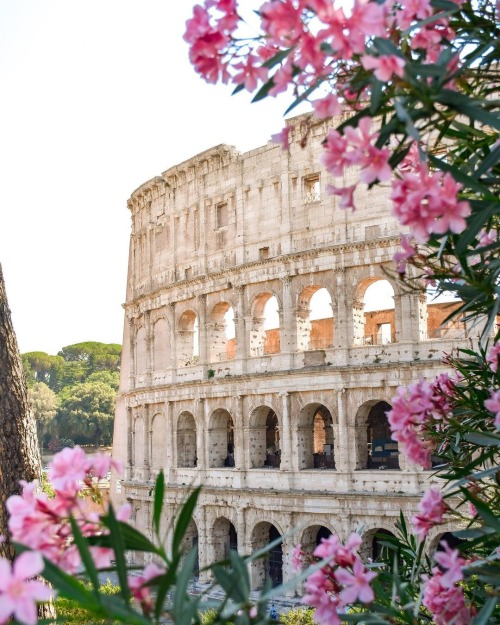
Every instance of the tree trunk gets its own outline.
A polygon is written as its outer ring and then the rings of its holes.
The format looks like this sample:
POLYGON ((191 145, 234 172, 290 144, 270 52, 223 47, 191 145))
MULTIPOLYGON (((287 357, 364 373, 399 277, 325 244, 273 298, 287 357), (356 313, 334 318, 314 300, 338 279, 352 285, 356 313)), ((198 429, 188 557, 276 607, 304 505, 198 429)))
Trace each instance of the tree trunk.
POLYGON ((0 555, 13 559, 14 553, 13 548, 10 543, 7 528, 7 514, 5 504, 8 497, 20 492, 19 480, 31 481, 40 477, 41 468, 35 420, 29 406, 23 370, 8 306, 2 269, 0 264, 0 505, 0 533, 6 537, 6 541, 0 544, 0 555))

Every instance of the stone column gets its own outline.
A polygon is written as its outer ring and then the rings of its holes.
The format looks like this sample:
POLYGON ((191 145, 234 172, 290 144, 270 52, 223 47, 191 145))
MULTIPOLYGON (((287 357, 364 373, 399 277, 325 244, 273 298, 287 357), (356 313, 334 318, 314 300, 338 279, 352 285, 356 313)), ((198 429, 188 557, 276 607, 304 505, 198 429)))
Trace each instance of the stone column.
POLYGON ((235 399, 236 408, 235 413, 234 428, 235 449, 234 453, 235 457, 235 468, 240 471, 248 468, 248 459, 247 442, 245 434, 244 425, 243 402, 243 396, 237 395, 235 399))
POLYGON ((150 460, 151 438, 151 410, 149 404, 145 404, 143 407, 144 431, 144 463, 143 478, 145 482, 149 481, 151 476, 150 469, 150 460))
POLYGON ((241 369, 242 373, 246 372, 246 360, 248 356, 247 339, 248 335, 245 320, 245 300, 244 302, 245 289, 244 285, 234 287, 234 290, 237 294, 237 307, 235 313, 235 324, 236 346, 236 358, 241 361, 241 369))
POLYGON ((335 319, 334 332, 334 337, 335 357, 334 364, 338 365, 347 364, 347 358, 348 350, 352 344, 352 311, 349 306, 350 293, 346 292, 347 288, 344 269, 339 269, 334 271, 334 279, 336 298, 334 310, 335 319))
POLYGON ((282 284, 282 309, 280 312, 280 352, 283 354, 288 354, 288 363, 282 360, 284 368, 293 368, 293 360, 297 345, 297 335, 295 318, 291 292, 291 276, 286 276, 281 278, 282 284))
POLYGON ((198 528, 198 555, 200 571, 200 575, 199 577, 200 583, 207 583, 209 580, 209 571, 204 570, 207 565, 211 563, 209 557, 209 542, 210 540, 213 550, 213 539, 209 534, 207 526, 207 516, 206 509, 200 506, 198 515, 196 521, 198 521, 197 530, 198 528))
POLYGON ((238 544, 238 553, 242 556, 250 554, 252 552, 247 550, 246 521, 246 508, 238 506, 237 511, 237 519, 236 528, 238 544))
POLYGON ((125 480, 132 480, 133 468, 133 415, 131 407, 127 407, 127 462, 125 480))
POLYGON ((282 429, 280 446, 281 444, 281 456, 280 471, 290 471, 292 468, 292 461, 291 428, 290 424, 291 406, 291 397, 289 392, 281 392, 277 395, 281 397, 282 403, 282 429))
POLYGON ((204 473, 207 468, 207 464, 206 460, 207 456, 206 449, 206 436, 205 436, 207 427, 206 412, 206 402, 204 398, 200 398, 197 402, 196 409, 196 423, 197 431, 196 429, 197 441, 197 467, 200 473, 200 480, 204 479, 204 473))
POLYGON ((167 447, 166 466, 165 472, 169 482, 173 483, 175 480, 175 469, 177 466, 177 447, 175 437, 176 428, 174 426, 174 401, 169 401, 165 403, 166 409, 167 433, 167 439, 166 443, 167 447))
POLYGON ((207 368, 207 364, 209 360, 208 353, 208 336, 206 302, 206 295, 205 294, 197 296, 199 323, 199 361, 204 370, 204 378, 207 368))
POLYGON ((349 427, 347 412, 347 403, 346 390, 343 388, 337 392, 337 412, 338 432, 334 439, 335 466, 338 471, 349 472, 354 469, 351 451, 353 442, 351 439, 356 433, 355 428, 349 427))
POLYGON ((136 364, 136 326, 134 317, 128 319, 129 329, 129 365, 130 369, 129 376, 129 389, 135 388, 136 364))
POLYGON ((176 337, 175 305, 174 303, 169 303, 166 308, 167 314, 167 319, 169 324, 170 338, 170 360, 171 380, 173 383, 176 381, 177 373, 177 360, 176 337))

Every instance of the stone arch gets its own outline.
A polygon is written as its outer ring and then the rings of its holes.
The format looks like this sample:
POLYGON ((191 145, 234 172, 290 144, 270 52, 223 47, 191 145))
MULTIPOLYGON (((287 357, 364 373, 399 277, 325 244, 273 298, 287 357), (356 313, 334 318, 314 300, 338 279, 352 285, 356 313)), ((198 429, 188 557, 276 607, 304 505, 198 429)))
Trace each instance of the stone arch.
POLYGON ((212 414, 209 421, 208 437, 209 447, 208 451, 209 457, 209 467, 213 468, 224 467, 235 467, 234 424, 231 414, 225 409, 217 409, 212 414))
POLYGON ((362 542, 359 551, 361 557, 366 561, 376 561, 384 554, 384 550, 387 549, 383 544, 384 540, 388 537, 395 537, 395 534, 387 528, 378 527, 366 531, 362 536, 362 542))
POLYGON ((297 339, 297 350, 302 351, 325 349, 332 347, 334 338, 334 322, 332 306, 332 298, 329 291, 326 287, 318 285, 306 286, 301 292, 298 298, 297 312, 296 317, 297 339))
POLYGON ((234 525, 228 518, 221 516, 216 519, 213 526, 212 531, 214 554, 214 561, 216 562, 228 559, 231 551, 238 551, 238 536, 234 525))
MULTIPOLYGON (((252 562, 251 569, 251 578, 252 590, 260 590, 269 579, 273 587, 280 585, 283 581, 283 545, 280 543, 272 548, 268 553, 266 558, 261 558, 252 562)), ((251 534, 251 550, 253 552, 264 547, 283 535, 279 528, 273 523, 266 521, 260 521, 254 527, 251 534)))
POLYGON ((273 409, 265 405, 254 409, 250 415, 249 424, 249 442, 250 464, 250 468, 267 467, 279 468, 281 461, 280 434, 281 429, 280 422, 276 413, 273 409))
POLYGON ((170 334, 167 320, 163 317, 156 321, 153 327, 153 347, 154 367, 156 371, 162 371, 168 368, 169 364, 170 346, 170 334))
POLYGON ((193 572, 194 577, 198 579, 200 570, 199 561, 199 536, 198 529, 196 521, 192 518, 187 529, 182 542, 182 551, 185 557, 194 547, 198 550, 193 572))
POLYGON ((438 295, 435 289, 428 286, 425 293, 427 317, 427 337, 430 339, 440 339, 444 338, 451 339, 458 339, 467 338, 468 334, 468 329, 464 320, 464 313, 446 322, 447 317, 461 305, 462 301, 451 293, 438 295))
POLYGON ((320 403, 311 403, 303 407, 300 411, 298 419, 298 447, 297 451, 298 455, 298 463, 299 469, 335 469, 334 442, 333 417, 327 407, 320 403))
POLYGON ((356 469, 399 469, 399 455, 397 442, 392 439, 386 412, 391 409, 391 405, 382 400, 371 400, 364 403, 358 410, 356 417, 356 469))
POLYGON ((164 469, 167 461, 167 425, 166 416, 162 413, 158 413, 153 416, 151 427, 151 467, 156 470, 164 469))
POLYGON ((254 300, 251 308, 252 320, 252 325, 249 340, 249 353, 250 357, 272 354, 280 352, 280 318, 279 311, 281 310, 280 303, 276 295, 271 292, 265 292, 257 295, 254 300))
POLYGON ((149 360, 147 346, 147 341, 146 330, 144 326, 138 328, 136 335, 136 373, 139 375, 143 374, 148 370, 149 360))
POLYGON ((334 533, 328 526, 324 525, 315 524, 304 529, 301 536, 300 543, 303 551, 307 553, 312 553, 317 545, 318 546, 323 538, 327 538, 334 533))
POLYGON ((193 310, 189 309, 181 313, 177 321, 176 342, 176 350, 178 358, 178 366, 187 366, 195 364, 198 360, 199 356, 199 323, 197 314, 193 310))
POLYGON ((394 282, 383 275, 362 279, 357 286, 355 299, 353 303, 353 345, 382 345, 396 342, 399 331, 400 322, 396 313, 395 299, 397 292, 397 288, 394 282))
POLYGON ((207 337, 209 348, 209 359, 210 363, 214 363, 234 359, 236 354, 235 315, 235 309, 228 301, 218 302, 213 308, 209 316, 209 332, 207 337))
POLYGON ((444 532, 441 532, 432 538, 429 544, 429 549, 428 547, 429 554, 433 555, 437 551, 444 551, 444 546, 440 543, 446 542, 450 548, 454 549, 458 549, 466 543, 466 541, 455 536, 452 531, 448 531, 444 532))
POLYGON ((134 444, 133 448, 134 452, 134 463, 133 461, 134 468, 143 468, 145 459, 144 454, 145 431, 144 422, 142 416, 137 416, 134 421, 134 444))
POLYGON ((196 423, 193 415, 189 411, 184 411, 179 416, 177 424, 177 467, 193 467, 197 466, 197 448, 196 439, 197 441, 196 423))

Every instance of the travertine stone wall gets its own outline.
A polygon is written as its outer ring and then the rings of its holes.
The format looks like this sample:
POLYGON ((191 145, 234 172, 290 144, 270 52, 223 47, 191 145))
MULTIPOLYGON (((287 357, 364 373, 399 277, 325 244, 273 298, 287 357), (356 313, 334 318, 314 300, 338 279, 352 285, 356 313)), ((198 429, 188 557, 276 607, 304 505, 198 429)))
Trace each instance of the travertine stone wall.
MULTIPOLYGON (((400 509, 410 516, 430 475, 408 464, 391 441, 379 402, 390 402, 398 386, 442 372, 441 356, 460 343, 463 330, 458 323, 449 334, 436 332, 436 312, 429 326, 426 300, 419 292, 409 292, 390 274, 392 256, 399 248, 398 227, 390 214, 387 188, 358 193, 356 213, 342 211, 325 189, 330 180, 320 162, 321 142, 329 123, 318 124, 304 149, 300 147, 300 120, 295 120, 290 153, 271 144, 242 154, 226 144, 214 147, 146 182, 133 193, 128 203, 132 219, 121 381, 116 414, 113 454, 127 466, 125 478, 112 484, 115 502, 132 501, 136 525, 147 531, 151 523, 151 484, 162 468, 169 484, 166 497, 165 528, 191 485, 204 484, 201 501, 193 519, 185 546, 198 545, 200 567, 234 547, 245 554, 269 541, 275 533, 292 532, 269 564, 256 563, 252 579, 257 588, 266 576, 289 578, 291 550, 296 541, 312 546, 331 531, 343 537, 356 528, 363 532, 365 553, 372 553, 375 529, 393 530, 400 509), (368 285, 379 280, 389 280, 394 292, 394 309, 365 313, 363 298, 368 285), (330 297, 330 315, 310 321, 310 300, 319 289, 326 289, 330 297), (273 297, 277 300, 277 327, 266 328, 266 312, 273 297), (392 325, 384 341, 379 340, 383 323, 392 325), (227 332, 234 320, 234 337, 227 332)), ((355 171, 347 172, 343 185, 355 177, 355 171)))

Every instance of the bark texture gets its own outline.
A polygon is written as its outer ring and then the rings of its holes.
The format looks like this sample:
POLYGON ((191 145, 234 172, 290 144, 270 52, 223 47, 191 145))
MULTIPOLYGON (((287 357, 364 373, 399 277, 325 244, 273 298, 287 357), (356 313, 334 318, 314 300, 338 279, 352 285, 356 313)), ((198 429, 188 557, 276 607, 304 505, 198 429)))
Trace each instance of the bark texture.
POLYGON ((38 446, 35 419, 28 404, 27 390, 15 333, 12 325, 10 312, 8 305, 2 269, 0 264, 0 533, 6 537, 6 541, 0 544, 0 556, 4 556, 12 559, 14 555, 13 548, 9 540, 7 528, 7 514, 5 503, 9 496, 20 492, 20 480, 32 481, 40 476, 41 466, 38 446))

